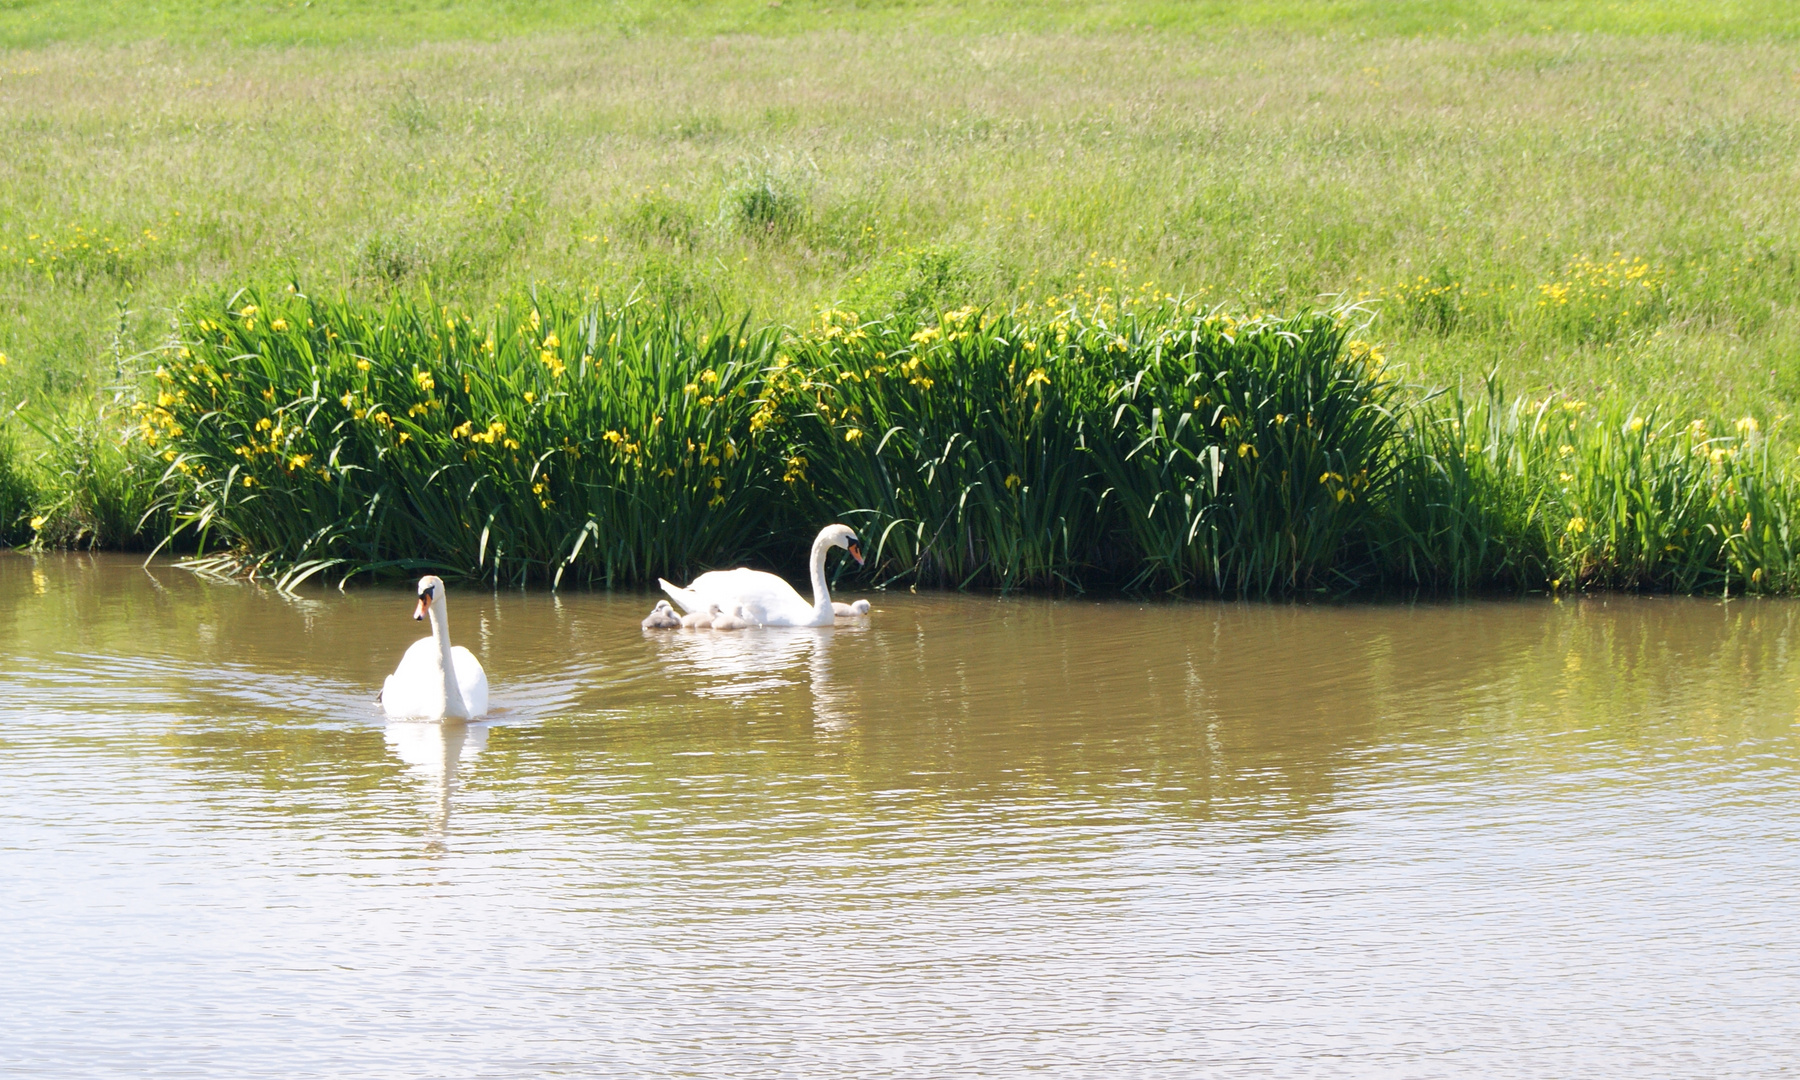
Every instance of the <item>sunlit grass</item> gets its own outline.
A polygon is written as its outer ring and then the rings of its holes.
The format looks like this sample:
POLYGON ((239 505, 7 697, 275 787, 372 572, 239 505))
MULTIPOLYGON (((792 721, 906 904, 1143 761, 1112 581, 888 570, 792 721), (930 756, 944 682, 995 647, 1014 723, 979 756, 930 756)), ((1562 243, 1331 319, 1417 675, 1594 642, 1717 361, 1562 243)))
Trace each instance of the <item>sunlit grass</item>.
POLYGON ((918 315, 972 303, 1010 305, 1095 285, 1189 293, 1242 310, 1296 311, 1332 296, 1365 301, 1383 313, 1377 332, 1414 381, 1477 380, 1497 366, 1518 390, 1702 401, 1726 413, 1800 396, 1800 207, 1784 193, 1800 187, 1800 48, 1785 37, 1591 36, 1509 21, 1497 29, 1416 37, 1380 32, 1321 36, 1314 22, 1227 34, 1057 25, 1016 34, 911 23, 900 9, 868 9, 905 25, 832 31, 795 20, 786 33, 692 37, 662 29, 628 38, 571 31, 507 40, 251 48, 174 40, 101 48, 75 42, 8 52, 0 77, 0 284, 11 306, 0 326, 0 397, 60 400, 111 384, 114 360, 157 343, 175 303, 193 289, 295 279, 314 294, 416 291, 477 307, 532 285, 735 311, 799 325, 829 307, 918 315))

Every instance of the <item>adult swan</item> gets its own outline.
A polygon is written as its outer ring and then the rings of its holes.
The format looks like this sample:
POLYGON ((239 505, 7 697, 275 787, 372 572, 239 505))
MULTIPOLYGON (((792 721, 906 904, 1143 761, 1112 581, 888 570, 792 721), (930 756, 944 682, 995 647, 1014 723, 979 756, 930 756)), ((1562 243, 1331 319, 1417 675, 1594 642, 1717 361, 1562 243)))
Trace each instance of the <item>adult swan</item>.
POLYGON ((437 577, 428 575, 419 580, 414 620, 429 620, 433 635, 420 639, 408 648, 394 674, 387 678, 378 700, 388 716, 398 718, 470 720, 484 716, 488 709, 488 683, 484 670, 474 655, 463 646, 452 646, 449 635, 443 582, 437 577))
POLYGON ((704 573, 683 589, 659 578, 660 586, 676 604, 689 613, 708 611, 713 604, 725 611, 738 610, 752 625, 817 627, 834 625, 835 613, 827 588, 824 569, 828 550, 833 547, 845 548, 860 566, 863 558, 854 530, 840 523, 826 526, 818 535, 812 547, 810 566, 813 600, 807 603, 785 580, 773 574, 744 568, 704 573))

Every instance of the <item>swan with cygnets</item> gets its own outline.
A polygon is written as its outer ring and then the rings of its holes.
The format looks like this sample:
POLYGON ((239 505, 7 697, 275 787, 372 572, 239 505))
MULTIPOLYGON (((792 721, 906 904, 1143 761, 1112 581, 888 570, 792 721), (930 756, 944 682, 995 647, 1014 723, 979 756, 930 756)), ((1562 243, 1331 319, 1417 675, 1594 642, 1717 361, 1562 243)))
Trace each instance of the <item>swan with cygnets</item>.
MULTIPOLYGON (((813 543, 809 565, 813 599, 809 603, 785 580, 772 573, 744 568, 704 573, 683 588, 659 578, 659 583, 675 605, 688 614, 682 620, 684 626, 696 626, 703 620, 710 629, 721 612, 749 626, 818 627, 833 625, 840 612, 830 597, 825 574, 826 558, 833 547, 844 549, 860 566, 864 561, 856 533, 847 525, 833 524, 822 529, 813 543), (692 625, 687 617, 697 617, 692 625)), ((867 612, 867 601, 858 601, 856 605, 842 605, 846 615, 859 615, 867 612)))

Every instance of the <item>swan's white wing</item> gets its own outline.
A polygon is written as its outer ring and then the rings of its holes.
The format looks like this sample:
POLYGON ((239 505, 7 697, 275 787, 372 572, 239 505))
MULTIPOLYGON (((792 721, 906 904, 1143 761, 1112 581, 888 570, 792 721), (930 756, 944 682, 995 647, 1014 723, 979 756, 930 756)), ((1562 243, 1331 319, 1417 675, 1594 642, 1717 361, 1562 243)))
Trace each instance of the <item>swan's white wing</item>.
POLYGON ((483 668, 478 659, 464 646, 452 646, 452 662, 457 682, 464 702, 468 707, 470 719, 478 718, 488 713, 488 682, 483 668))
POLYGON ((813 606, 800 596, 788 582, 776 575, 746 568, 704 573, 688 586, 688 592, 698 598, 701 609, 712 603, 727 611, 740 606, 750 621, 765 625, 807 625, 815 618, 813 606))
POLYGON ((409 646, 395 672, 385 680, 381 698, 382 709, 390 717, 424 717, 441 715, 444 707, 443 692, 437 665, 437 643, 433 637, 424 637, 409 646))

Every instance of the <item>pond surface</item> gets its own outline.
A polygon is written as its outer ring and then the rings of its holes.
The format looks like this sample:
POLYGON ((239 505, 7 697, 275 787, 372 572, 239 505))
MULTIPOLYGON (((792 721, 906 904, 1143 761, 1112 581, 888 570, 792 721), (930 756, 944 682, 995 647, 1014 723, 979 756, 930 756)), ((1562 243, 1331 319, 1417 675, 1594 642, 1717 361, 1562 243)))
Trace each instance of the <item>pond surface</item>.
POLYGON ((1800 604, 1630 598, 1346 607, 880 594, 866 626, 729 633, 641 632, 644 595, 495 593, 450 585, 451 634, 484 659, 503 717, 467 727, 384 723, 371 699, 418 627, 406 587, 282 594, 119 558, 1 555, 0 568, 0 1073, 25 1076, 366 1077, 1006 1077, 1748 1075, 1783 1073, 1800 1055, 1800 665, 1800 604))

